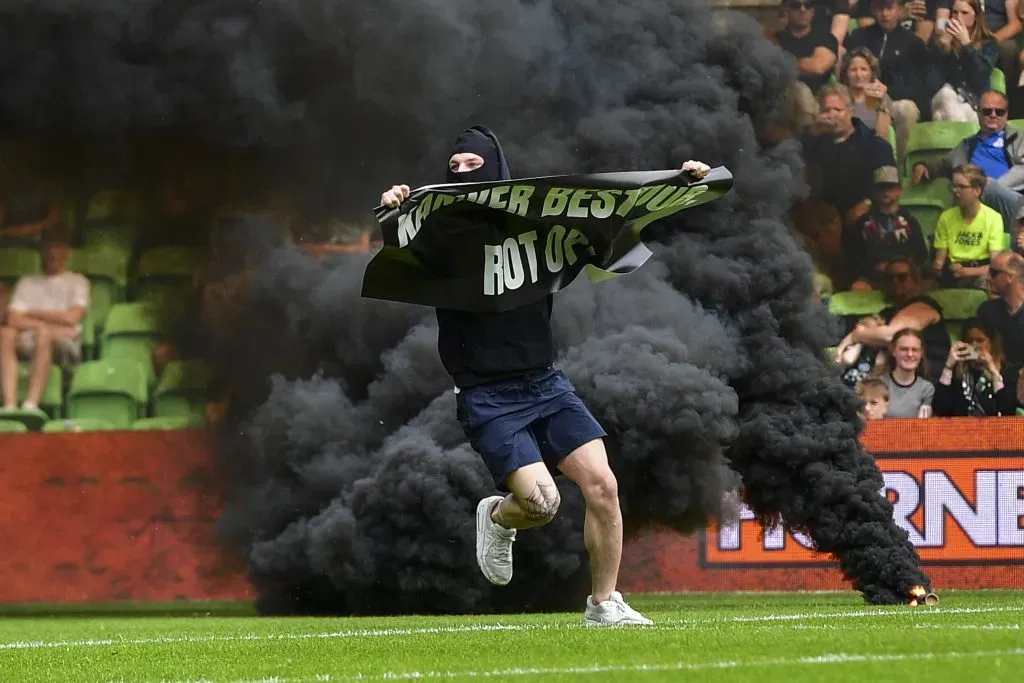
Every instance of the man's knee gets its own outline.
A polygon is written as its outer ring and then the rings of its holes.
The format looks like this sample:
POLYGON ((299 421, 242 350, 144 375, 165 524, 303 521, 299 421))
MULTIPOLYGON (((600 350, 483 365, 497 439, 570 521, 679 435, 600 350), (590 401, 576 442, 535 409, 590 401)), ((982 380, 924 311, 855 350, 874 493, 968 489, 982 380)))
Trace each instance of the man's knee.
POLYGON ((581 487, 585 499, 588 505, 604 508, 613 508, 619 505, 617 479, 609 467, 603 471, 594 473, 581 487))
POLYGON ((552 482, 548 483, 538 482, 532 492, 525 496, 515 496, 517 502, 525 517, 530 521, 540 525, 546 524, 553 520, 558 511, 561 501, 557 486, 552 482))

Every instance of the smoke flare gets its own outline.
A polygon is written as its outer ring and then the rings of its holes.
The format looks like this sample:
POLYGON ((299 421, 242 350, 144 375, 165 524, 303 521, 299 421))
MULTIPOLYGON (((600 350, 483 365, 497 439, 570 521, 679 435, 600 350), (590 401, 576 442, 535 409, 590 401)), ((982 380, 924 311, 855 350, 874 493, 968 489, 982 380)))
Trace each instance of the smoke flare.
MULTIPOLYGON (((730 514, 726 494, 742 480, 748 503, 764 520, 807 531, 822 551, 836 553, 844 572, 871 603, 905 602, 913 585, 929 586, 905 533, 895 525, 874 460, 858 446, 857 400, 820 360, 820 350, 834 341, 828 313, 812 300, 811 263, 782 223, 786 210, 804 190, 799 148, 792 140, 765 146, 759 136, 784 108, 783 94, 795 76, 791 62, 748 16, 714 16, 702 0, 452 0, 446 1, 264 0, 260 3, 52 1, 9 3, 0 51, 8 67, 0 80, 0 123, 24 135, 53 129, 101 134, 176 129, 211 142, 265 152, 267 173, 313 211, 367 214, 384 186, 438 181, 452 135, 467 124, 484 123, 499 133, 515 175, 676 167, 689 157, 729 168, 736 178, 733 194, 656 228, 655 258, 638 273, 596 288, 581 282, 557 297, 554 324, 560 364, 606 429, 628 530, 657 522, 687 532, 730 514)), ((235 498, 223 521, 224 534, 243 552, 265 612, 387 613, 579 609, 588 586, 580 494, 561 480, 561 514, 550 526, 522 534, 516 545, 516 577, 506 589, 488 585, 475 566, 473 512, 477 500, 492 491, 489 476, 457 426, 449 380, 437 360, 433 317, 428 310, 359 298, 363 256, 317 260, 287 247, 269 250, 216 357, 233 390, 230 437, 219 456, 233 476, 235 498)))

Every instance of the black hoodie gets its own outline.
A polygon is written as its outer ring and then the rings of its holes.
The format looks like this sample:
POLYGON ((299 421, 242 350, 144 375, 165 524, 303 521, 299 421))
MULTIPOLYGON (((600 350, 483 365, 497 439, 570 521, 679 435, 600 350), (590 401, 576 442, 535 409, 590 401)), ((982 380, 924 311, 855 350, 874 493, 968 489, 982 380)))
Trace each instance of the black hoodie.
MULTIPOLYGON (((538 301, 501 313, 476 313, 436 308, 438 327, 438 348, 442 363, 458 387, 465 388, 500 380, 529 375, 547 368, 553 363, 554 355, 550 324, 553 297, 549 295, 538 301)), ((447 182, 452 183, 509 180, 511 176, 501 147, 494 133, 482 126, 474 126, 459 134, 448 158, 457 153, 472 152, 484 159, 484 165, 472 171, 457 173, 447 170, 447 182)))

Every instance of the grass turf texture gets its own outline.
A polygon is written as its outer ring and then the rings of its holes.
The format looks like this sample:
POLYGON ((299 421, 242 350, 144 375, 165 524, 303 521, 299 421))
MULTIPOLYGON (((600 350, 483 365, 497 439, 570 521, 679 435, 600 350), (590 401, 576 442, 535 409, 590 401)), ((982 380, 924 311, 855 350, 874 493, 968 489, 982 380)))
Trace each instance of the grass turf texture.
POLYGON ((581 613, 533 615, 363 618, 256 618, 246 605, 204 604, 79 607, 20 606, 0 608, 0 681, 275 681, 458 680, 603 681, 757 681, 900 681, 1020 681, 1024 663, 1024 592, 946 592, 937 607, 871 607, 853 593, 801 594, 733 594, 634 596, 629 602, 656 621, 655 628, 587 629, 581 625, 581 613))

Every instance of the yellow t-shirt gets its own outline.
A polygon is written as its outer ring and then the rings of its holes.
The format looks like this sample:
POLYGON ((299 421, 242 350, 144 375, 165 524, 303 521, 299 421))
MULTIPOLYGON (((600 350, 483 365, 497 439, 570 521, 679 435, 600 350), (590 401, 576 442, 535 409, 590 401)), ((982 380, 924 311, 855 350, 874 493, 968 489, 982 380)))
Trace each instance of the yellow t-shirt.
POLYGON ((967 261, 980 261, 988 259, 991 251, 1000 251, 1003 246, 1003 221, 1001 215, 993 209, 985 205, 981 205, 979 211, 969 225, 965 223, 958 207, 953 207, 944 211, 939 218, 934 238, 934 248, 947 250, 947 260, 951 263, 967 261))

